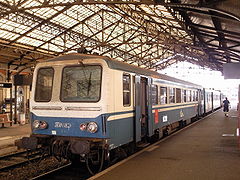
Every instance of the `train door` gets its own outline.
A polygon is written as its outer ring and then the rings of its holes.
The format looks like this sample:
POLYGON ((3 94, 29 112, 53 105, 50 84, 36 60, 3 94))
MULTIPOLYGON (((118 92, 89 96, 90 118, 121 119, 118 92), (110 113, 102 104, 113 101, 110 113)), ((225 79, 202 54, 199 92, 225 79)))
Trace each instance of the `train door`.
POLYGON ((207 112, 207 94, 206 89, 203 89, 203 97, 204 107, 204 111, 203 111, 205 115, 207 112))
POLYGON ((211 99, 211 111, 215 110, 214 109, 214 93, 212 92, 210 93, 211 99))
POLYGON ((204 111, 204 103, 203 90, 200 90, 199 88, 198 93, 198 116, 199 116, 203 115, 204 111))
POLYGON ((135 78, 135 142, 137 142, 141 141, 141 139, 147 135, 148 120, 147 105, 147 79, 143 77, 137 76, 135 78))

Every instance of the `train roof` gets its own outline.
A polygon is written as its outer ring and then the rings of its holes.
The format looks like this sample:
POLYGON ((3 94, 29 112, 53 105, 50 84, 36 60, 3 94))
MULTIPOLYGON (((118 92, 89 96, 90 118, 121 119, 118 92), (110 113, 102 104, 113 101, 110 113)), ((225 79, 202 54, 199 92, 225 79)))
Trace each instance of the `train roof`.
POLYGON ((155 71, 149 70, 142 68, 123 62, 115 60, 105 56, 93 55, 84 54, 74 53, 70 53, 72 54, 68 54, 60 56, 47 60, 47 62, 54 61, 61 61, 72 60, 76 60, 83 59, 81 60, 88 59, 101 59, 105 60, 109 67, 109 68, 114 69, 130 72, 147 76, 150 76, 154 78, 159 78, 163 80, 183 84, 197 88, 202 88, 202 86, 186 81, 182 80, 169 76, 162 74, 159 73, 155 71))

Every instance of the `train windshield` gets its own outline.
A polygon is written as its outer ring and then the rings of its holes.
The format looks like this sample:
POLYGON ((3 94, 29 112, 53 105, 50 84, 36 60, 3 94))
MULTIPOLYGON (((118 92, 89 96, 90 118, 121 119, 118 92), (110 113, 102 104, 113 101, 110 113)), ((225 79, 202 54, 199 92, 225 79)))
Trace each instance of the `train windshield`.
POLYGON ((36 102, 49 102, 51 100, 52 92, 53 78, 54 72, 53 68, 49 68, 51 67, 47 68, 42 68, 38 70, 37 80, 36 84, 35 99, 36 102))
POLYGON ((73 66, 65 67, 63 70, 62 80, 61 91, 61 101, 72 102, 96 102, 100 100, 101 82, 102 70, 101 66, 97 65, 86 65, 82 66, 73 66))

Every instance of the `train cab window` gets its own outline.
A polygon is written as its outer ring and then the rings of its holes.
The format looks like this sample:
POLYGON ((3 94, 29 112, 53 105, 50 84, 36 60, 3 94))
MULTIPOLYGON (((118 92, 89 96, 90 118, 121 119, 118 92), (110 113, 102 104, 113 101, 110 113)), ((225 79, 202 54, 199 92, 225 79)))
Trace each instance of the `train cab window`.
POLYGON ((82 66, 68 66, 63 69, 62 78, 61 91, 61 95, 60 97, 61 101, 66 102, 96 102, 100 100, 101 85, 102 71, 102 67, 99 65, 83 65, 85 66, 80 65, 82 66))
POLYGON ((156 85, 152 85, 152 104, 154 105, 158 104, 158 86, 156 85))
POLYGON ((131 104, 131 78, 130 74, 123 74, 123 106, 130 106, 131 104))
POLYGON ((41 68, 38 70, 36 86, 35 97, 35 101, 38 102, 49 102, 51 100, 52 94, 53 79, 54 73, 54 69, 50 67, 48 68, 41 68))
POLYGON ((160 104, 167 104, 167 87, 160 87, 160 104))
POLYGON ((169 88, 169 103, 175 103, 175 88, 169 88))
POLYGON ((176 103, 181 103, 181 89, 177 88, 176 89, 176 103))

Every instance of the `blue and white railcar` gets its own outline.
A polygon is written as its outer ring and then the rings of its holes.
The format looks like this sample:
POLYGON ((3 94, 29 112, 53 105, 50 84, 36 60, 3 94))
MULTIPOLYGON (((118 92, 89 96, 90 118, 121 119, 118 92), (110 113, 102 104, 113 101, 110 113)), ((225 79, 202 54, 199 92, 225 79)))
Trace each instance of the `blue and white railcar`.
POLYGON ((201 106, 200 95, 202 91, 202 87, 198 85, 160 74, 158 78, 154 79, 152 85, 152 104, 153 130, 159 130, 164 133, 164 131, 170 131, 175 128, 190 123, 193 118, 201 115, 201 106), (158 91, 159 95, 155 96, 156 92, 153 93, 153 91, 158 91))
POLYGON ((112 60, 106 57, 86 55, 72 54, 55 58, 43 63, 39 63, 36 67, 33 80, 33 84, 31 100, 31 117, 33 125, 32 136, 38 138, 39 142, 47 137, 55 144, 59 147, 62 139, 68 139, 68 145, 72 153, 81 154, 88 153, 93 145, 102 146, 108 145, 109 150, 133 141, 134 137, 134 122, 135 118, 134 109, 133 75, 135 75, 134 71, 129 66, 124 63, 112 60))

